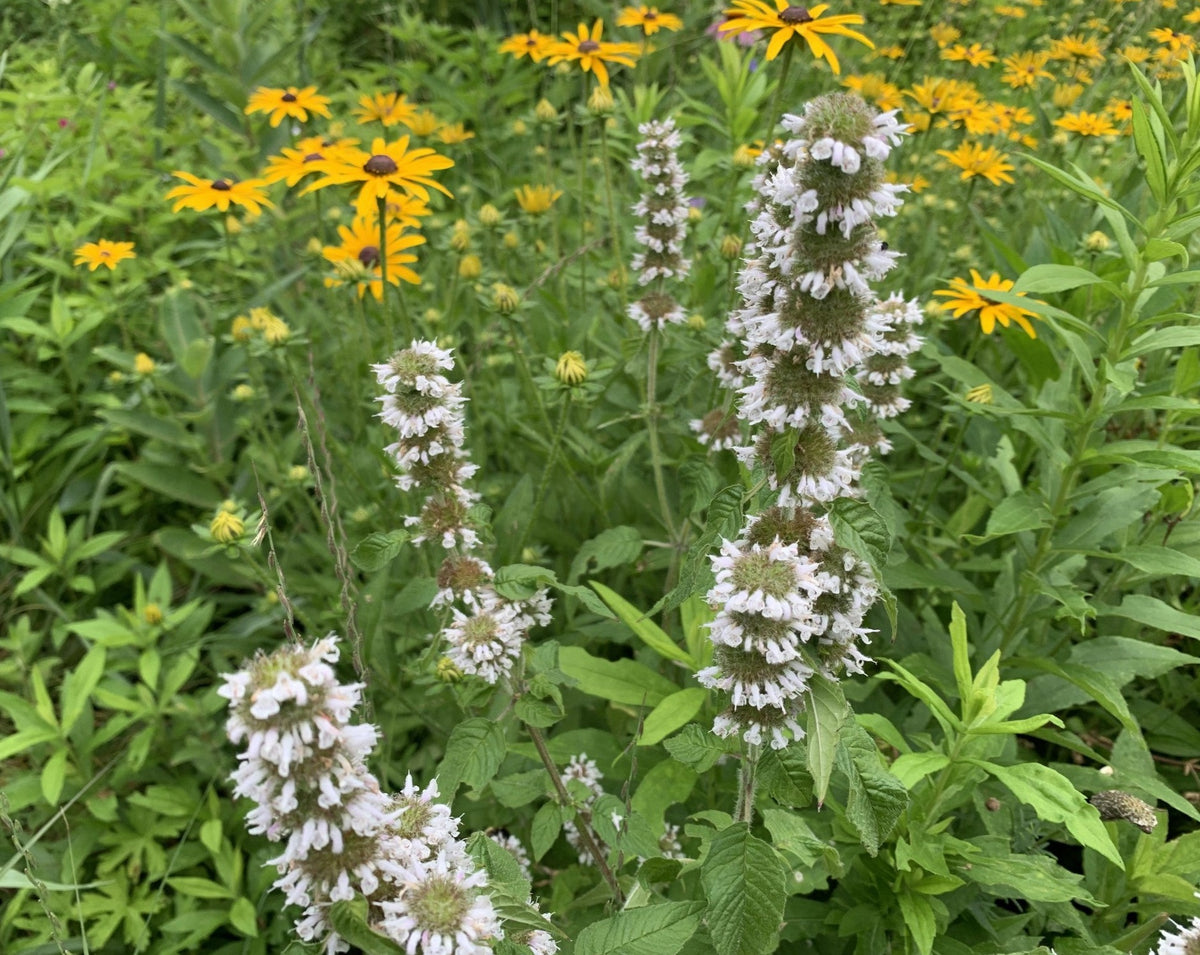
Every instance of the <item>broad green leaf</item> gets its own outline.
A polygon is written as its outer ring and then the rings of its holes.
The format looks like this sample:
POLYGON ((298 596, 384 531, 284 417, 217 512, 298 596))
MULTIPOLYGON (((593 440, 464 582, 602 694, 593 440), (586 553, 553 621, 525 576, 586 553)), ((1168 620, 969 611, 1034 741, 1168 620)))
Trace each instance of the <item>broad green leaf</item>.
POLYGON ((404 545, 412 536, 408 530, 398 529, 392 531, 372 533, 358 543, 350 555, 351 560, 361 571, 370 572, 378 570, 394 559, 401 551, 404 545))
POLYGON ((708 902, 706 918, 712 941, 719 955, 761 955, 774 950, 778 942, 777 932, 783 916, 789 870, 776 850, 769 844, 752 835, 747 823, 736 823, 713 836, 701 870, 701 879, 708 902))
POLYGON ((539 861, 554 843, 562 830, 563 818, 563 810, 555 802, 547 802, 541 806, 535 814, 531 826, 531 847, 534 861, 539 861))
POLYGON ((937 932, 937 922, 931 902, 923 895, 912 891, 907 885, 896 897, 901 911, 902 917, 919 955, 930 955, 937 932))
POLYGON ((1140 357, 1156 350, 1193 347, 1200 344, 1200 328, 1175 326, 1151 331, 1134 340, 1121 358, 1140 357))
POLYGON ((1040 264, 1031 267, 1021 274, 1013 286, 1012 292, 1041 293, 1052 293, 1092 285, 1104 285, 1115 291, 1115 287, 1109 282, 1088 269, 1072 265, 1040 264))
POLYGON ((849 792, 846 807, 846 817, 858 831, 861 842, 871 856, 875 856, 908 804, 907 789, 901 781, 881 767, 879 754, 871 737, 854 721, 846 721, 837 755, 837 768, 848 778, 849 792))
POLYGON ((654 745, 692 720, 703 705, 709 692, 700 687, 691 687, 671 694, 655 707, 645 718, 638 744, 642 746, 654 745))
POLYGON ((815 674, 810 683, 807 705, 807 729, 806 733, 808 766, 813 779, 814 794, 819 804, 823 804, 828 788, 844 724, 851 712, 840 686, 837 682, 815 674))
POLYGON ((574 949, 575 955, 675 955, 699 928, 704 906, 699 902, 665 902, 627 910, 587 926, 578 934, 574 949))
POLYGON ((42 795, 48 805, 53 806, 58 804, 65 782, 69 752, 66 748, 56 749, 41 769, 40 780, 42 795))
POLYGON ((367 919, 367 904, 365 899, 360 896, 352 900, 335 902, 327 909, 330 922, 337 934, 367 955, 404 955, 405 951, 400 945, 374 932, 369 926, 367 919))
POLYGON ((831 847, 813 832, 798 814, 777 808, 766 808, 763 812, 763 821, 772 838, 772 844, 780 851, 789 853, 797 858, 802 866, 813 866, 831 847))
POLYGON ((955 866, 955 870, 965 879, 994 890, 995 895, 1008 898, 1020 898, 1037 902, 1068 902, 1077 901, 1094 906, 1097 902, 1083 886, 1083 877, 1058 865, 1048 856, 1036 854, 1016 854, 996 855, 984 853, 970 856, 969 864, 955 866))
POLYGON ((480 789, 490 781, 497 771, 506 754, 506 744, 503 730, 496 721, 482 718, 471 718, 457 724, 451 733, 437 776, 442 798, 448 801, 452 801, 459 786, 465 783, 473 789, 480 789))
POLYGON ((572 562, 568 578, 568 583, 576 583, 583 574, 627 565, 635 561, 641 553, 644 546, 642 536, 636 528, 622 525, 608 529, 580 545, 572 562))
POLYGON ((174 417, 164 417, 132 409, 118 408, 109 408, 98 411, 99 416, 115 428, 146 436, 180 448, 190 449, 198 443, 196 437, 190 432, 174 417))
POLYGON ((214 485, 183 467, 133 462, 124 462, 113 465, 113 472, 166 498, 203 508, 214 508, 224 499, 221 491, 214 485))
POLYGON ((1170 633, 1176 633, 1193 638, 1200 639, 1200 616, 1183 612, 1172 607, 1161 600, 1147 595, 1137 594, 1127 594, 1118 607, 1097 605, 1096 610, 1100 617, 1122 617, 1150 627, 1170 633))
POLYGON ((91 648, 81 661, 64 681, 61 695, 62 703, 62 723, 64 735, 69 734, 82 714, 90 696, 104 674, 107 653, 105 647, 97 645, 91 648))
POLYGON ((861 500, 849 498, 839 498, 834 504, 829 514, 838 544, 881 566, 885 564, 892 545, 892 540, 882 516, 869 504, 861 500))
POLYGON ((1032 807, 1043 820, 1063 824, 1080 843, 1098 852, 1119 868, 1124 869, 1124 864, 1120 854, 1100 819, 1097 811, 1067 779, 1049 766, 1036 763, 1019 763, 1009 767, 981 760, 969 759, 967 761, 984 769, 994 776, 1022 802, 1032 807))
POLYGON ((927 776, 940 771, 950 764, 950 760, 945 754, 933 752, 902 754, 893 761, 890 767, 890 771, 907 789, 911 789, 916 782, 927 776))
POLYGON ((674 804, 684 802, 691 794, 699 777, 698 773, 675 759, 664 759, 648 771, 641 780, 631 800, 631 808, 649 820, 663 820, 667 809, 674 804))
POLYGON ((254 938, 258 936, 258 922, 256 906, 249 898, 239 897, 230 906, 228 919, 231 925, 238 931, 247 937, 254 938))
POLYGON ((664 748, 679 762, 699 773, 707 772, 727 751, 719 738, 697 725, 692 724, 685 727, 679 734, 664 741, 664 748))
POLYGON ((596 581, 590 581, 591 586, 612 610, 646 645, 665 658, 692 665, 691 657, 674 643, 664 630, 613 590, 596 581))
POLYGON ((975 543, 981 543, 997 537, 1043 528, 1050 523, 1051 516, 1048 509, 1040 498, 1026 491, 1020 491, 1002 500, 992 511, 983 535, 964 535, 965 539, 975 543))
POLYGON ((578 682, 578 689, 586 694, 630 706, 656 706, 668 696, 679 691, 678 686, 637 661, 628 658, 612 661, 592 656, 580 647, 562 647, 559 654, 559 666, 562 672, 578 682))

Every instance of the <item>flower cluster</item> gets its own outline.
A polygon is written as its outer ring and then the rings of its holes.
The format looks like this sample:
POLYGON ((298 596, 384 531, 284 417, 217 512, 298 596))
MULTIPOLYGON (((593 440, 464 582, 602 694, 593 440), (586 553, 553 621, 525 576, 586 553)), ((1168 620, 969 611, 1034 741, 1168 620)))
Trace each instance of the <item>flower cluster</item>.
POLYGON ((896 213, 904 187, 885 183, 883 163, 904 132, 891 113, 877 114, 854 95, 836 94, 811 101, 802 116, 786 115, 782 123, 794 138, 764 155, 752 207, 754 248, 738 278, 743 304, 726 323, 733 337, 709 361, 738 396, 738 418, 750 429, 751 442, 734 450, 745 464, 763 468, 770 488, 779 492, 776 507, 749 519, 736 541, 727 541, 713 562, 717 580, 707 597, 718 613, 711 626, 715 664, 698 675, 704 685, 728 692, 731 705, 714 723, 714 732, 780 748, 803 733, 798 721, 814 673, 833 680, 844 670, 861 673, 866 659, 858 647, 870 633, 861 624, 878 591, 869 568, 852 553, 836 545, 829 519, 813 510, 856 494, 861 461, 883 438, 863 424, 866 411, 889 417, 904 409, 896 387, 910 375, 905 359, 920 343, 911 330, 921 311, 898 297, 879 304, 869 283, 885 275, 897 258, 880 239, 873 219, 896 213))
MULTIPOLYGON (((595 761, 589 758, 584 752, 571 757, 561 774, 563 782, 568 785, 573 780, 580 784, 586 792, 584 796, 584 806, 588 810, 603 793, 603 788, 600 783, 603 776, 595 761)), ((576 850, 580 865, 594 865, 596 861, 585 845, 574 822, 566 821, 563 827, 568 843, 576 850)))
POLYGON ((1152 955, 1198 955, 1200 951, 1200 918, 1193 917, 1189 925, 1185 926, 1172 922, 1170 927, 1164 927, 1158 941, 1158 946, 1152 955))
POLYGON ((416 955, 485 955, 492 951, 488 941, 505 937, 502 924, 487 893, 487 875, 476 870, 448 807, 439 802, 436 781, 421 790, 409 778, 399 794, 384 793, 365 763, 378 738, 375 726, 350 722, 363 685, 339 685, 332 666, 340 655, 332 635, 307 648, 294 644, 251 660, 243 670, 227 675, 219 693, 231 703, 227 731, 232 742, 245 744, 234 779, 236 794, 255 801, 246 821, 251 832, 285 844, 284 851, 270 861, 281 874, 274 885, 286 893, 288 903, 305 907, 295 931, 305 941, 321 940, 327 953, 347 951, 350 946, 331 929, 326 915, 329 904, 361 894, 370 901, 369 920, 373 928, 416 955))
POLYGON ((655 283, 655 288, 629 307, 629 314, 644 331, 670 323, 677 324, 685 321, 686 315, 672 296, 662 291, 662 279, 684 277, 691 265, 681 254, 688 213, 688 204, 683 189, 689 179, 676 155, 681 139, 672 119, 643 123, 638 128, 643 139, 637 146, 638 155, 631 163, 631 168, 645 179, 646 189, 632 211, 644 221, 636 227, 635 238, 644 249, 634 254, 632 269, 639 273, 639 284, 645 286, 655 283))
POLYGON ((455 368, 451 352, 431 342, 414 340, 409 348, 395 354, 388 362, 372 366, 382 389, 380 418, 397 430, 398 439, 386 448, 400 471, 396 482, 402 490, 422 489, 429 493, 419 514, 406 517, 406 525, 417 529, 414 544, 437 539, 448 552, 437 573, 438 588, 431 606, 450 609, 452 620, 441 632, 449 647, 446 657, 459 672, 478 676, 492 685, 510 673, 522 650, 527 630, 550 623, 551 600, 545 590, 539 590, 526 600, 516 601, 500 596, 492 586, 493 570, 486 561, 472 553, 481 543, 471 523, 470 510, 480 496, 466 486, 477 470, 464 451, 463 388, 441 373, 455 368))

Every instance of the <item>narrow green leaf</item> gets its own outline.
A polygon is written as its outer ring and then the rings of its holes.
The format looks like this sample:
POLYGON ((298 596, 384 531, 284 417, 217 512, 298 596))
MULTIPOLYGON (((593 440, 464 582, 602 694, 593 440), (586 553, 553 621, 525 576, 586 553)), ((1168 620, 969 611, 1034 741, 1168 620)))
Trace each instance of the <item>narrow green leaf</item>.
POLYGON ((665 631, 639 610, 610 588, 596 581, 590 581, 590 585, 613 611, 646 645, 665 658, 692 665, 691 657, 674 643, 665 631))
POLYGON ((367 920, 367 904, 365 898, 357 897, 353 900, 334 902, 328 909, 329 920, 337 934, 367 955, 405 955, 405 950, 398 944, 374 932, 370 927, 367 920))
POLYGON ((638 745, 645 746, 654 745, 692 720, 703 705, 707 697, 707 690, 697 687, 692 687, 675 692, 668 696, 647 715, 644 721, 641 735, 638 740, 638 745))
POLYGON ((906 889, 896 896, 905 925, 919 955, 930 955, 937 932, 936 918, 931 903, 924 895, 906 889))
POLYGON ((958 603, 954 602, 952 606, 951 621, 949 629, 952 647, 953 667, 960 698, 964 706, 971 697, 972 689, 972 675, 970 663, 970 651, 968 641, 965 616, 958 603))
POLYGON ((1127 594, 1118 607, 1096 605, 1096 612, 1101 617, 1122 617, 1168 633, 1176 633, 1193 638, 1200 639, 1200 616, 1177 610, 1161 600, 1147 595, 1137 594, 1127 594))
POLYGON ((581 647, 562 647, 559 653, 559 668, 578 683, 578 689, 586 694, 630 706, 656 706, 668 696, 678 691, 679 687, 639 662, 628 658, 612 661, 592 656, 581 647))
POLYGON ((1014 284, 1012 291, 1016 293, 1053 293, 1093 285, 1103 285, 1115 292, 1116 288, 1109 282, 1088 269, 1073 265, 1041 264, 1031 267, 1021 274, 1014 284))

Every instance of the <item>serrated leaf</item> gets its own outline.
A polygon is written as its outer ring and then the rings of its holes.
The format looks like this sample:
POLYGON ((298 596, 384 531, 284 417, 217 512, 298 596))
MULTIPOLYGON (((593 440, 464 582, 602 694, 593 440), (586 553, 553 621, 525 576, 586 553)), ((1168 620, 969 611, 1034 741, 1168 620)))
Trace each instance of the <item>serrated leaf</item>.
POLYGON ((531 826, 531 846, 534 862, 539 861, 554 843, 562 830, 562 814, 560 808, 556 803, 549 802, 542 805, 535 814, 531 826))
POLYGON ((568 583, 576 583, 583 574, 627 565, 635 561, 641 553, 644 545, 641 533, 634 527, 622 525, 604 531, 579 547, 572 562, 568 578, 568 583))
POLYGON ((967 880, 994 890, 993 894, 1007 898, 1022 898, 1030 901, 1051 902, 1066 902, 1077 901, 1094 906, 1097 902, 1084 887, 1082 877, 1058 865, 1049 856, 1032 854, 1021 855, 1011 854, 998 856, 986 853, 971 856, 969 864, 956 866, 955 871, 967 880))
POLYGON ((892 542, 886 523, 881 515, 865 501, 847 498, 842 498, 835 501, 829 515, 833 525, 837 542, 878 566, 885 565, 892 542))
POLYGON ((699 927, 703 904, 698 902, 666 902, 628 910, 589 925, 581 931, 575 942, 575 955, 675 955, 699 927))
POLYGON ((390 562, 398 555, 412 535, 409 531, 402 529, 392 531, 371 533, 358 544, 351 553, 351 560, 361 571, 372 572, 378 570, 390 562))
POLYGON ((814 794, 819 804, 823 804, 837 756, 838 745, 844 725, 850 712, 840 684, 816 674, 811 681, 807 702, 807 730, 806 734, 808 767, 813 779, 814 794))
POLYGON ((853 721, 847 721, 844 727, 837 755, 838 768, 847 778, 850 787, 845 815, 858 831, 861 843, 871 856, 875 856, 908 804, 907 790, 901 781, 881 767, 878 751, 870 735, 853 721))
POLYGON ((459 786, 465 783, 473 789, 480 789, 492 779, 504 758, 507 749, 503 731, 497 722, 482 718, 470 718, 456 725, 450 736, 437 776, 442 798, 448 801, 452 801, 459 786))
POLYGON ((699 726, 693 724, 685 727, 679 734, 664 741, 664 747, 677 760, 698 773, 707 772, 726 752, 719 739, 709 732, 699 726))
POLYGON ((649 820, 665 820, 666 809, 675 804, 684 802, 690 795, 699 776, 695 771, 673 759, 665 759, 658 763, 645 774, 632 798, 630 805, 633 810, 649 820))
POLYGON ((399 945, 376 933, 369 927, 366 916, 367 906, 365 899, 358 897, 352 900, 334 902, 328 909, 329 920, 337 934, 352 945, 361 949, 365 955, 405 955, 405 950, 399 945))
POLYGON ((787 891, 788 868, 774 847, 752 835, 746 823, 736 823, 713 836, 701 872, 701 878, 708 901, 707 922, 714 946, 720 955, 758 955, 773 951, 778 943, 778 930, 782 920, 787 891))

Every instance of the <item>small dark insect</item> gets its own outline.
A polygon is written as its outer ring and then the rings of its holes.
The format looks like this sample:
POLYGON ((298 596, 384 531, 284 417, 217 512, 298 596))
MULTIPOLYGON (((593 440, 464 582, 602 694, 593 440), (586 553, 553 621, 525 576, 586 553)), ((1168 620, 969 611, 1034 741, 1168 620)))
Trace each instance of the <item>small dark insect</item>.
POLYGON ((1152 833, 1158 823, 1153 807, 1137 797, 1118 790, 1109 790, 1096 793, 1088 800, 1099 812, 1101 819, 1105 821, 1124 819, 1146 833, 1152 833))

